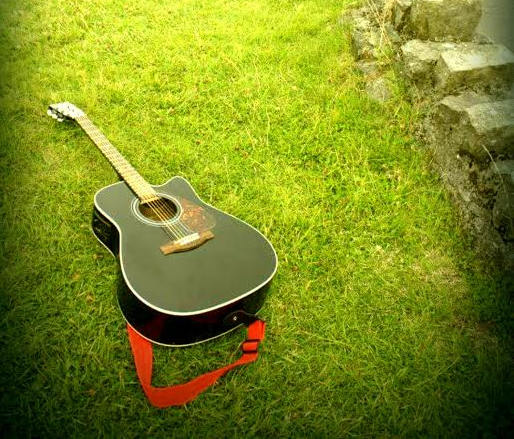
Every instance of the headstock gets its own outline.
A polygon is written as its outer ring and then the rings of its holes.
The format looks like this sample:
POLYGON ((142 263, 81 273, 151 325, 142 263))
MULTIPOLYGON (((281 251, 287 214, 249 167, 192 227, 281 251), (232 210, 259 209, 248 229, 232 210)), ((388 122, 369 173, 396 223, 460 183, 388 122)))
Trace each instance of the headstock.
POLYGON ((74 120, 79 117, 86 114, 81 110, 72 104, 68 102, 61 102, 63 103, 50 104, 47 111, 47 114, 55 119, 60 122, 66 119, 70 119, 74 120))

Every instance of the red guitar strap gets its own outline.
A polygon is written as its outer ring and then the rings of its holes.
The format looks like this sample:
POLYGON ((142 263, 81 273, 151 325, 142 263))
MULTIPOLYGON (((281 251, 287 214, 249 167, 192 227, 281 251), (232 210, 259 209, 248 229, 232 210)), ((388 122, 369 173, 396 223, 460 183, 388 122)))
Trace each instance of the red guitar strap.
POLYGON ((230 370, 238 366, 255 361, 258 356, 258 349, 260 341, 264 339, 265 331, 265 323, 260 320, 256 320, 248 326, 248 336, 246 341, 244 341, 241 347, 243 354, 238 360, 226 366, 198 377, 184 384, 167 387, 152 387, 151 383, 153 363, 153 355, 151 342, 144 338, 129 325, 127 325, 128 334, 135 362, 137 374, 144 391, 151 403, 155 406, 161 408, 185 404, 193 400, 201 393, 216 382, 220 377, 230 370))

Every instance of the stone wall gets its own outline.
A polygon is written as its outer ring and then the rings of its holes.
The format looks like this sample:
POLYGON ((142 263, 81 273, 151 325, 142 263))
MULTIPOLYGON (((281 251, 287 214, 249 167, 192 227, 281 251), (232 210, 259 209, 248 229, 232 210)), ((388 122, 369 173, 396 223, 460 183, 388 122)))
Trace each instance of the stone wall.
POLYGON ((393 50, 401 73, 412 86, 412 98, 425 103, 427 116, 420 131, 424 142, 432 152, 434 165, 455 201, 480 255, 506 271, 514 272, 514 54, 505 47, 475 32, 481 16, 482 0, 367 0, 363 8, 352 11, 348 18, 352 24, 352 40, 358 67, 364 75, 370 97, 383 102, 389 98, 385 77, 378 72, 377 65, 384 63, 383 53, 393 50))

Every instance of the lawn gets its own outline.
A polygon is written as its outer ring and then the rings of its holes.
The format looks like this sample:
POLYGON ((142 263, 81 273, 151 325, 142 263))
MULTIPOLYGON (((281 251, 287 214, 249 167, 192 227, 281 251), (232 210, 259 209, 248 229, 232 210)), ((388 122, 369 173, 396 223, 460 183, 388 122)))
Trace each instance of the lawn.
MULTIPOLYGON (((1 285, 1 383, 0 432, 7 437, 103 437, 278 437, 413 436, 478 437, 507 434, 512 416, 511 283, 474 256, 447 195, 429 166, 430 157, 413 135, 420 115, 405 99, 405 86, 399 81, 391 101, 383 106, 368 99, 351 55, 347 29, 340 21, 341 13, 356 2, 311 0, 138 0, 4 1, 0 3, 0 35, 1 285), (258 362, 232 371, 188 406, 161 410, 149 405, 138 383, 121 313, 116 302, 117 263, 89 232, 93 196, 97 190, 116 181, 116 174, 74 123, 59 124, 45 115, 47 104, 67 100, 82 108, 148 181, 159 185, 175 175, 187 177, 204 200, 258 227, 276 247, 280 265, 261 316, 267 321, 267 335, 258 362)), ((179 383, 236 359, 244 330, 213 341, 184 349, 155 348, 155 386, 179 383)))

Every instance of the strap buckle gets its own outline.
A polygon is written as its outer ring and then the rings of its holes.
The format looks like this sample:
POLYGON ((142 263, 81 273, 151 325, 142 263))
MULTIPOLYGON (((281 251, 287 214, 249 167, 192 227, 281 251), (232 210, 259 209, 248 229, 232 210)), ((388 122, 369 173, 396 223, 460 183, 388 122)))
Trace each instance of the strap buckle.
POLYGON ((247 339, 242 343, 241 347, 241 351, 244 353, 257 353, 261 340, 259 339, 247 339))

